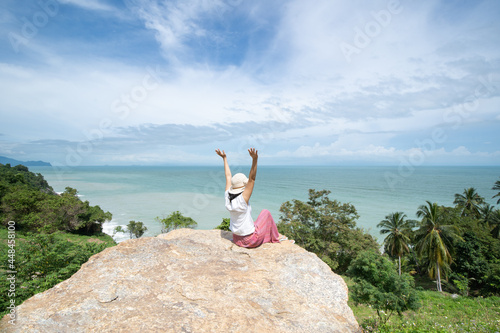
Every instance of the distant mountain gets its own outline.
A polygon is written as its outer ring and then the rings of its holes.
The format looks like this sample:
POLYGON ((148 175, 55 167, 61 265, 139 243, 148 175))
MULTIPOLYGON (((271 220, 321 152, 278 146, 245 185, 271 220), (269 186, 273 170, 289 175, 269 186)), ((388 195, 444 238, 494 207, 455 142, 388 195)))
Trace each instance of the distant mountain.
POLYGON ((6 157, 2 156, 0 156, 0 164, 9 164, 12 166, 18 165, 20 164, 26 166, 51 166, 51 164, 47 162, 39 161, 29 161, 25 162, 6 157))

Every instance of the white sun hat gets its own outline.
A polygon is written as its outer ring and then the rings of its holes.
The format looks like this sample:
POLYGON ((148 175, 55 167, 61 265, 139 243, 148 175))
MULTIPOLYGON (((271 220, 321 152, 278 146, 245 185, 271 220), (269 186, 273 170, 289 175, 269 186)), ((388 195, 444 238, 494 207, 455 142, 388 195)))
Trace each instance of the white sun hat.
POLYGON ((231 182, 231 186, 229 190, 229 193, 233 194, 237 194, 243 192, 247 183, 248 183, 248 178, 242 173, 237 173, 232 177, 231 182))

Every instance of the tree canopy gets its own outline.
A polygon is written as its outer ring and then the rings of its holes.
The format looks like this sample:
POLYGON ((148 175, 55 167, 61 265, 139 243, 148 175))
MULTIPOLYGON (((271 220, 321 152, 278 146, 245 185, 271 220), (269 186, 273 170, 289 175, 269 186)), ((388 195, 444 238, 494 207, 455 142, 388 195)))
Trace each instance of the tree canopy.
POLYGON ((128 231, 130 239, 134 238, 138 238, 142 237, 145 232, 146 230, 147 232, 147 227, 140 221, 135 222, 137 221, 131 220, 133 221, 129 221, 128 226, 127 224, 126 229, 124 229, 120 226, 115 227, 114 232, 114 234, 118 233, 116 232, 127 233, 128 231))
POLYGON ((442 291, 444 285, 448 291, 459 292, 465 295, 500 295, 500 209, 485 202, 484 198, 478 194, 474 188, 470 186, 461 193, 454 195, 454 207, 443 206, 427 201, 425 205, 421 205, 416 213, 420 219, 418 229, 404 233, 407 237, 402 236, 398 241, 396 236, 401 233, 403 212, 394 213, 387 216, 378 226, 383 234, 389 234, 385 241, 385 249, 388 254, 395 256, 399 253, 402 257, 411 254, 406 261, 407 271, 421 272, 426 271, 431 278, 435 279, 437 290, 442 291))
POLYGON ((282 204, 280 209, 281 215, 280 220, 277 226, 280 233, 285 235, 307 250, 315 253, 333 269, 338 272, 345 272, 351 262, 360 252, 370 249, 378 249, 378 245, 373 237, 356 226, 356 219, 359 217, 355 208, 352 204, 340 202, 329 198, 330 191, 325 190, 319 191, 309 189, 309 199, 306 203, 299 200, 288 201, 282 204))
POLYGON ((497 191, 499 192, 492 197, 493 198, 499 197, 498 201, 497 199, 497 204, 500 204, 500 180, 497 180, 494 185, 492 189, 497 191))
POLYGON ((401 258, 404 254, 409 252, 409 245, 411 241, 410 236, 411 238, 412 229, 415 225, 415 221, 405 219, 407 215, 402 212, 397 212, 387 215, 376 227, 381 228, 380 233, 383 234, 387 234, 384 240, 385 251, 391 255, 398 257, 399 267, 399 275, 401 275, 401 258))
MULTIPOLYGON (((36 294, 42 292, 71 277, 90 257, 106 248, 116 244, 108 235, 94 236, 73 235, 60 232, 50 234, 38 233, 37 234, 29 233, 24 234, 16 233, 15 246, 15 266, 16 276, 15 305, 20 305, 23 301, 36 294)), ((5 314, 12 298, 9 297, 10 281, 3 277, 0 281, 0 317, 5 314)), ((10 256, 7 243, 0 242, 0 270, 5 271, 11 270, 9 263, 10 256)), ((6 230, 2 230, 2 238, 6 237, 6 230)))
POLYGON ((457 238, 458 229, 454 226, 446 225, 443 224, 443 210, 437 204, 427 201, 427 205, 421 205, 417 212, 417 216, 422 218, 421 226, 417 233, 417 237, 416 248, 419 255, 427 260, 426 264, 429 274, 432 278, 436 278, 437 287, 438 291, 442 291, 441 282, 441 275, 447 271, 452 261, 452 257, 450 252, 453 240, 457 238))
POLYGON ((27 167, 20 165, 13 167, 0 164, 0 220, 4 225, 9 221, 15 221, 18 230, 26 231, 51 233, 57 231, 63 231, 87 235, 102 234, 102 224, 113 217, 110 212, 105 212, 98 206, 91 206, 88 201, 80 201, 77 190, 67 187, 64 193, 59 195, 50 187, 41 174, 35 174, 29 171, 27 167))
POLYGON ((190 217, 186 217, 182 215, 179 211, 175 211, 165 218, 156 217, 156 220, 161 223, 162 227, 161 232, 163 233, 167 233, 173 230, 183 228, 196 228, 197 222, 190 217))
POLYGON ((373 251, 364 251, 358 255, 356 259, 352 261, 347 273, 356 283, 352 288, 353 301, 357 304, 364 304, 371 305, 376 311, 383 324, 395 312, 400 315, 407 310, 417 310, 420 306, 417 294, 414 288, 414 280, 408 273, 398 274, 392 261, 387 257, 373 251), (386 311, 386 315, 381 314, 386 311))
POLYGON ((472 187, 464 190, 463 194, 456 193, 454 203, 458 207, 462 209, 462 216, 470 216, 478 218, 480 215, 481 205, 485 204, 484 198, 479 195, 476 191, 476 189, 472 187))

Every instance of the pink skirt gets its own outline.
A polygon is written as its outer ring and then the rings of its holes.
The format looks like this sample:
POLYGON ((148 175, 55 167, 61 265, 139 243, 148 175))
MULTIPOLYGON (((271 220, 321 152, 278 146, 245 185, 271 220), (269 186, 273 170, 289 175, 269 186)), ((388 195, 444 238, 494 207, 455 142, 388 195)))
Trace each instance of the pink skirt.
POLYGON ((257 247, 265 243, 279 243, 279 234, 275 223, 269 211, 264 208, 259 215, 256 221, 254 221, 255 229, 254 233, 244 236, 239 236, 233 233, 233 242, 237 245, 241 247, 252 248, 257 247))

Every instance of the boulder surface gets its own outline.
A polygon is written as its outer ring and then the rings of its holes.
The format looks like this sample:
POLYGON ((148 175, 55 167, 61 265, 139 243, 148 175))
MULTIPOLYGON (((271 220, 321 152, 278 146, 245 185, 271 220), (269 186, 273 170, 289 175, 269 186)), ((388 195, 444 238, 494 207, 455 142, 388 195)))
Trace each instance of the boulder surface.
POLYGON ((50 289, 27 300, 17 308, 17 320, 15 325, 8 324, 7 315, 0 323, 0 331, 13 332, 236 332, 360 332, 359 326, 347 304, 348 292, 345 282, 314 254, 288 241, 275 244, 266 244, 254 249, 240 248, 232 243, 230 232, 215 230, 201 230, 181 229, 154 237, 147 237, 125 241, 91 257, 73 276, 50 289))

